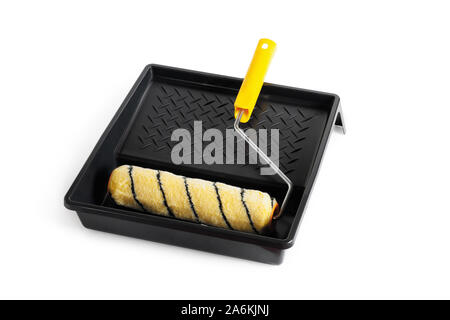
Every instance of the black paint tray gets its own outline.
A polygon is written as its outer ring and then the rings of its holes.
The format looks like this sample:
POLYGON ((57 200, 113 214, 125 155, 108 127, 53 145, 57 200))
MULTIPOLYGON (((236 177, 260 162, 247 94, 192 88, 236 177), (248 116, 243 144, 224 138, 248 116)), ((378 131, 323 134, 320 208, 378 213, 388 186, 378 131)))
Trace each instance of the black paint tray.
POLYGON ((264 235, 260 235, 225 229, 141 212, 117 206, 108 198, 107 191, 108 178, 113 169, 122 164, 128 164, 168 171, 190 177, 222 182, 237 186, 267 191, 281 202, 287 189, 283 181, 275 176, 260 176, 260 166, 253 164, 173 164, 171 160, 171 149, 177 142, 171 140, 172 130, 182 128, 192 131, 194 121, 201 120, 203 129, 215 128, 223 131, 234 126, 234 100, 239 90, 241 79, 151 64, 145 68, 97 144, 66 195, 64 201, 67 208, 76 211, 83 225, 88 228, 243 258, 274 264, 281 263, 285 249, 292 246, 333 125, 343 125, 339 99, 337 95, 270 84, 264 85, 250 121, 242 128, 265 129, 279 129, 279 164, 281 169, 294 183, 294 192, 284 213, 264 235))

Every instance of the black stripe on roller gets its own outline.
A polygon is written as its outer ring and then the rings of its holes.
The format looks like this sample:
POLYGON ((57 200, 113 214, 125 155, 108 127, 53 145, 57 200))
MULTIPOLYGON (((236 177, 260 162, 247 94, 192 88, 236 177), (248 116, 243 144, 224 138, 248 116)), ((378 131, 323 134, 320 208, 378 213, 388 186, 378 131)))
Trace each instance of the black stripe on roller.
POLYGON ((218 202, 219 206, 219 209, 224 220, 229 229, 233 230, 233 229, 228 221, 226 216, 223 210, 222 202, 220 196, 218 188, 215 182, 214 181, 213 185, 215 189, 218 202))
POLYGON ((185 188, 189 203, 192 211, 196 219, 196 221, 200 223, 200 220, 198 215, 194 207, 194 206, 189 190, 186 177, 183 177, 185 188))
POLYGON ((259 234, 259 233, 256 229, 254 225, 248 208, 244 199, 244 195, 245 191, 244 189, 241 189, 241 200, 244 207, 246 211, 246 213, 248 217, 250 224, 252 228, 255 233, 259 234))
POLYGON ((135 201, 144 212, 148 212, 147 211, 140 201, 138 199, 136 194, 135 189, 134 181, 132 173, 133 169, 132 165, 128 166, 128 171, 131 183, 131 190, 133 197, 135 201))
POLYGON ((174 213, 172 212, 167 203, 166 197, 164 192, 160 178, 160 172, 158 169, 156 177, 159 187, 163 197, 163 203, 164 205, 167 209, 170 216, 175 217, 174 213))

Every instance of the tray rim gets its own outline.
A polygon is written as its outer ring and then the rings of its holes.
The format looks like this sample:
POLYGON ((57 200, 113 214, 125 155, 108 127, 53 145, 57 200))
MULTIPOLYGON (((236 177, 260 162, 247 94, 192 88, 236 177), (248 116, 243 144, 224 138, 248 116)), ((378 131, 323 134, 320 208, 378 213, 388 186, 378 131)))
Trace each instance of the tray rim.
POLYGON ((156 64, 148 64, 144 68, 110 122, 102 134, 64 197, 64 205, 68 210, 80 211, 95 214, 105 215, 121 219, 130 219, 142 223, 154 225, 169 229, 174 228, 189 232, 194 232, 206 234, 214 237, 227 238, 234 241, 242 241, 259 245, 280 249, 287 249, 293 246, 302 219, 304 215, 304 211, 312 189, 333 127, 337 116, 340 104, 340 98, 336 94, 269 83, 264 83, 264 86, 269 86, 277 88, 328 96, 333 99, 330 111, 313 163, 310 176, 307 183, 304 188, 303 196, 300 202, 290 229, 285 238, 275 238, 257 234, 253 234, 204 225, 181 220, 156 215, 142 214, 129 210, 106 207, 99 205, 76 201, 72 199, 73 192, 78 186, 82 177, 86 172, 93 159, 111 131, 113 127, 130 101, 139 86, 148 74, 152 75, 154 69, 168 69, 180 72, 187 72, 209 77, 218 77, 225 79, 242 82, 243 78, 239 78, 200 71, 186 69, 156 64))

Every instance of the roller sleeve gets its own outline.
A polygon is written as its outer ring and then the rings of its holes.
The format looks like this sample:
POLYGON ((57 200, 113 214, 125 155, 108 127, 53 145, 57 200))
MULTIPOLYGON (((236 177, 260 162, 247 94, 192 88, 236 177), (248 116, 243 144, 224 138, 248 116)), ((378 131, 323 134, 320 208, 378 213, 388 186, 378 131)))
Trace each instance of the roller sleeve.
POLYGON ((189 178, 162 171, 127 165, 123 165, 115 169, 111 174, 108 184, 108 191, 116 204, 142 211, 224 228, 254 233, 262 233, 272 220, 273 212, 278 206, 276 200, 266 193, 260 191, 241 188, 217 182, 213 182, 200 179, 189 178))

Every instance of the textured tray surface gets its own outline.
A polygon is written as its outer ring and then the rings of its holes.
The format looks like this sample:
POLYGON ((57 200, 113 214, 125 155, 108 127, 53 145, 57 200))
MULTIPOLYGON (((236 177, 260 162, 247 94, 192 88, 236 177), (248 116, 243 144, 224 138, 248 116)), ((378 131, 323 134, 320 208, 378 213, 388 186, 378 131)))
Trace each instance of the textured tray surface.
MULTIPOLYGON (((214 86, 214 79, 207 84, 183 81, 178 79, 159 77, 154 76, 149 85, 147 92, 142 98, 134 121, 126 132, 118 149, 118 156, 123 159, 139 160, 144 163, 148 161, 170 163, 172 147, 179 141, 171 141, 172 131, 179 128, 187 129, 194 137, 194 121, 201 120, 203 131, 212 128, 220 130, 225 137, 225 129, 232 129, 234 121, 234 102, 238 89, 230 81, 230 87, 214 86)), ((250 120, 243 128, 264 129, 279 129, 279 166, 291 179, 296 186, 304 186, 326 124, 328 112, 321 108, 308 106, 308 102, 298 97, 288 99, 273 93, 268 94, 263 90, 250 120)), ((198 170, 219 177, 224 174, 257 182, 283 184, 276 176, 260 176, 259 165, 247 163, 249 148, 246 144, 246 164, 207 165, 203 164, 181 164, 182 167, 198 170)), ((234 159, 237 159, 237 147, 234 139, 234 159)), ((271 141, 269 132, 267 150, 271 151, 271 141)), ((202 151, 195 148, 193 137, 191 143, 191 150, 202 151)), ((226 145, 221 150, 225 162, 226 145)), ((204 142, 204 146, 210 142, 204 142)))

